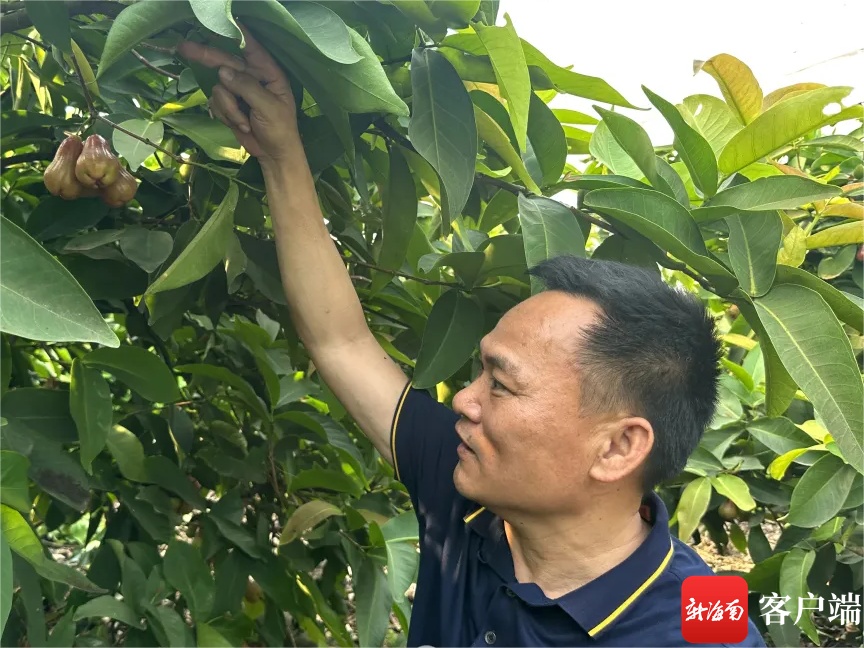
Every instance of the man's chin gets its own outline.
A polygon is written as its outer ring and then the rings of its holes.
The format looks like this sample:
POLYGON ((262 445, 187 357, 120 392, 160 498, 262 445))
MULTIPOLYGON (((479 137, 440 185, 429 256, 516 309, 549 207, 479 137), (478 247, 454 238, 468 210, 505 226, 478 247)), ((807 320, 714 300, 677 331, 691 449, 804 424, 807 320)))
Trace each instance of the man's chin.
POLYGON ((478 490, 474 481, 468 474, 461 460, 456 466, 453 473, 454 486, 461 496, 477 502, 478 490))

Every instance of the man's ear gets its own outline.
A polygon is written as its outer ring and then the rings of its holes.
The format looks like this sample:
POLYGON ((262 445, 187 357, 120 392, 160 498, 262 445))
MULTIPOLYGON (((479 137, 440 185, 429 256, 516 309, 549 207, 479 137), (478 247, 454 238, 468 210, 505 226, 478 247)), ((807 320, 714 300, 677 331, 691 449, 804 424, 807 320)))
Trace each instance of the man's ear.
POLYGON ((648 459, 654 443, 653 427, 644 417, 628 417, 603 425, 600 434, 602 444, 589 471, 591 477, 600 482, 610 483, 622 480, 639 471, 648 459))

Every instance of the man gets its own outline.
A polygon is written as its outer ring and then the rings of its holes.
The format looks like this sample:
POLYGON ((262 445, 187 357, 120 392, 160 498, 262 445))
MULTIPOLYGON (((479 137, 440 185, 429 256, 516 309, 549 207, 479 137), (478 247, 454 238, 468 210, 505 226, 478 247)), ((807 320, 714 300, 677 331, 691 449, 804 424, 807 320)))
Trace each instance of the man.
MULTIPOLYGON (((242 145, 260 161, 266 184, 283 284, 296 329, 325 381, 408 488, 419 522, 422 555, 408 645, 464 646, 685 645, 681 633, 681 583, 686 576, 712 574, 696 553, 668 533, 668 512, 651 487, 680 471, 712 416, 716 399, 718 346, 710 319, 697 301, 671 289, 647 272, 623 265, 561 257, 532 270, 549 288, 510 310, 481 342, 482 369, 474 381, 453 398, 453 411, 416 389, 373 338, 345 267, 326 229, 297 129, 296 109, 286 76, 247 31, 244 61, 195 43, 183 43, 179 54, 219 70, 221 83, 213 89, 212 114, 231 127, 242 145)), ((764 645, 752 623, 745 645, 764 645)))

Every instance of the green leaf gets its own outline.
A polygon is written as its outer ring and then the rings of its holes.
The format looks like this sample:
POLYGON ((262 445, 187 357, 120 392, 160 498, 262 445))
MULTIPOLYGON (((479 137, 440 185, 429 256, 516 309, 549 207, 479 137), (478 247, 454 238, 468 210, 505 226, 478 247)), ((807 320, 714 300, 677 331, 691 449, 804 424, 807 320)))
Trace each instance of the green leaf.
POLYGON ((784 284, 773 287, 765 296, 755 300, 755 306, 760 320, 787 371, 809 399, 832 435, 847 461, 859 472, 864 472, 864 448, 862 444, 862 432, 864 421, 860 405, 864 397, 864 390, 857 364, 848 338, 827 303, 814 291, 799 285, 784 284))
POLYGON ((727 103, 733 110, 743 124, 750 124, 762 110, 763 94, 761 88, 751 70, 748 66, 738 59, 728 54, 719 54, 704 62, 695 62, 694 67, 694 73, 703 70, 715 79, 727 103))
POLYGON ((405 599, 405 594, 416 577, 419 561, 419 553, 414 545, 406 542, 393 542, 387 541, 385 545, 387 556, 387 580, 389 585, 391 598, 397 602, 405 599))
POLYGON ((0 275, 0 301, 4 305, 0 313, 0 330, 32 340, 55 342, 93 342, 112 347, 120 346, 116 335, 108 326, 91 300, 71 274, 23 230, 4 217, 0 217, 0 256, 3 260, 0 275))
POLYGON ((589 142, 589 152, 593 156, 619 177, 629 177, 638 182, 644 175, 637 165, 616 140, 613 136, 605 119, 595 127, 589 142))
POLYGON ((382 535, 386 542, 396 542, 419 541, 419 528, 417 518, 413 511, 407 511, 391 518, 381 526, 382 535))
POLYGON ((209 567, 197 548, 190 544, 176 539, 172 539, 164 555, 163 570, 166 581, 184 597, 199 630, 203 620, 208 618, 213 605, 215 594, 214 580, 209 567))
POLYGON ((146 457, 145 462, 146 473, 150 481, 169 491, 178 495, 193 507, 203 509, 207 507, 207 502, 200 494, 189 479, 187 473, 181 470, 178 466, 165 456, 157 455, 146 457))
POLYGON ((356 600, 357 631, 360 646, 382 646, 389 626, 389 614, 393 602, 386 576, 378 565, 372 559, 365 559, 358 570, 355 583, 356 591, 356 600))
POLYGON ((241 47, 244 46, 245 40, 232 15, 232 0, 188 0, 197 19, 204 27, 215 33, 229 38, 241 41, 241 47))
POLYGON ((726 145, 719 157, 719 168, 722 173, 731 174, 772 153, 796 139, 819 127, 827 119, 824 110, 828 105, 839 102, 851 92, 850 87, 828 87, 814 90, 795 96, 774 105, 733 136, 726 145))
POLYGON ((113 412, 111 395, 109 385, 98 371, 83 364, 80 358, 74 358, 71 369, 70 412, 76 426, 80 443, 80 458, 82 466, 88 474, 92 474, 91 464, 105 446, 107 437, 112 425, 113 412))
MULTIPOLYGON (((584 236, 574 214, 563 204, 545 197, 526 197, 520 194, 518 198, 519 212, 519 219, 522 231, 526 262, 529 268, 541 262, 563 254, 568 254, 584 258, 586 253, 584 236)), ((541 284, 531 277, 532 294, 541 290, 541 284)))
POLYGON ((674 105, 642 86, 643 90, 651 102, 661 113, 672 129, 675 137, 674 144, 690 173, 697 188, 707 197, 713 196, 716 192, 718 184, 718 171, 716 158, 709 142, 696 130, 689 125, 674 105))
POLYGON ((43 199, 31 213, 26 222, 25 229, 28 234, 37 240, 44 241, 76 233, 82 230, 95 226, 108 214, 109 208, 100 198, 91 197, 78 199, 72 202, 64 200, 58 196, 50 196, 43 199))
POLYGON ((0 634, 3 633, 11 609, 13 597, 13 568, 11 551, 7 542, 4 534, 0 531, 0 634))
POLYGON ((859 331, 864 330, 864 311, 860 302, 853 302, 846 293, 842 292, 828 283, 820 279, 813 274, 802 269, 781 264, 777 266, 777 272, 775 280, 775 284, 794 284, 803 286, 815 291, 826 301, 840 321, 859 331))
POLYGON ((160 267, 171 254, 173 246, 173 241, 169 232, 150 230, 141 227, 133 226, 124 229, 119 240, 120 247, 124 255, 139 266, 144 271, 150 273, 160 267))
POLYGON ((710 501, 712 490, 711 480, 707 477, 699 477, 688 483, 682 492, 675 514, 678 522, 678 537, 683 541, 688 541, 696 529, 707 510, 710 501))
POLYGON ((813 442, 812 438, 795 425, 789 419, 781 417, 763 418, 752 421, 747 428, 751 435, 778 455, 782 455, 794 449, 810 447, 813 442))
POLYGON ((225 257, 233 227, 233 219, 238 197, 238 189, 236 184, 232 182, 223 200, 205 224, 169 267, 149 286, 145 294, 150 294, 182 287, 206 276, 225 257))
POLYGON ((657 167, 657 157, 647 132, 635 121, 623 115, 595 106, 595 110, 602 116, 612 135, 619 145, 635 163, 655 189, 674 198, 675 196, 669 184, 661 175, 657 167))
POLYGON ((617 234, 608 237, 597 247, 591 256, 592 259, 603 259, 616 261, 627 264, 640 266, 650 269, 658 274, 657 259, 662 257, 662 252, 648 240, 643 237, 633 238, 626 238, 617 234))
POLYGON ((248 158, 248 154, 242 151, 233 132, 221 122, 213 119, 206 115, 196 114, 174 114, 161 117, 161 120, 182 135, 186 136, 199 146, 212 160, 232 162, 240 165, 248 158))
POLYGON ((31 463, 26 456, 9 450, 1 450, 0 455, 0 503, 13 507, 27 516, 32 508, 32 498, 30 494, 28 472, 31 463))
POLYGON ((522 47, 528 66, 536 66, 542 69, 552 83, 559 91, 572 95, 629 108, 636 108, 605 81, 600 78, 581 74, 555 64, 531 44, 522 39, 522 47))
POLYGON ((705 203, 704 207, 713 207, 726 206, 730 208, 730 212, 742 210, 753 211, 762 211, 782 209, 796 209, 813 201, 827 199, 840 195, 841 189, 833 185, 828 185, 803 177, 782 175, 762 178, 726 189, 722 191, 705 203))
POLYGON ((150 482, 146 466, 144 450, 140 440, 129 430, 119 425, 113 425, 106 438, 107 447, 117 463, 121 473, 127 480, 139 482, 150 482))
MULTIPOLYGON (((113 145, 118 154, 128 162, 130 172, 136 170, 149 156, 155 152, 155 148, 124 132, 114 129, 112 136, 113 145)), ((153 122, 142 119, 133 119, 119 123, 120 127, 156 144, 161 144, 164 136, 164 127, 162 122, 153 122)))
POLYGON ((516 151, 506 133, 492 117, 475 105, 474 110, 474 119, 478 134, 514 171, 532 193, 540 194, 542 192, 528 171, 522 159, 516 151))
POLYGON ((833 518, 842 508, 851 490, 856 473, 854 469, 832 454, 826 453, 805 471, 793 490, 788 517, 788 522, 793 525, 808 528, 818 527, 833 518))
POLYGON ((22 515, 17 511, 5 505, 0 505, 0 532, 11 550, 32 565, 38 574, 51 581, 64 583, 72 587, 89 592, 100 593, 105 591, 96 586, 83 575, 70 566, 55 562, 46 556, 42 544, 36 534, 22 515))
MULTIPOLYGON (((417 218, 418 202, 416 197, 414 180, 409 167, 398 147, 394 145, 390 147, 389 158, 389 175, 386 193, 382 200, 384 204, 382 228, 382 245, 378 260, 379 267, 391 270, 398 270, 404 262, 417 218)), ((374 278, 370 291, 376 292, 390 281, 392 277, 383 272, 374 278)))
POLYGON ((147 611, 152 627, 158 638, 160 629, 164 636, 159 638, 160 645, 172 648, 184 648, 191 645, 191 634, 190 629, 175 609, 166 605, 152 606, 147 611))
POLYGON ((74 611, 73 621, 77 621, 94 617, 101 618, 105 617, 117 620, 128 625, 141 629, 145 626, 132 609, 126 602, 118 600, 112 595, 104 595, 86 602, 74 611))
POLYGON ((741 287, 754 297, 762 296, 770 289, 775 277, 777 257, 781 242, 783 229, 781 220, 776 211, 763 211, 730 216, 726 219, 729 229, 728 248, 730 262, 741 287))
POLYGON ((197 646, 204 648, 232 648, 236 645, 230 641, 221 633, 209 624, 200 621, 195 624, 197 639, 197 646))
POLYGON ((510 20, 509 15, 505 13, 505 26, 485 26, 479 23, 474 28, 490 59, 501 94, 507 103, 507 107, 514 129, 518 151, 522 152, 526 149, 530 101, 532 93, 528 69, 520 40, 510 20))
POLYGON ((552 112, 558 121, 563 124, 595 125, 599 123, 598 119, 592 116, 571 109, 553 108, 552 112))
POLYGON ((864 221, 853 221, 823 229, 818 232, 807 237, 805 242, 807 249, 813 249, 849 245, 859 245, 864 243, 864 221))
POLYGON ((325 520, 335 515, 342 515, 342 510, 330 503, 319 499, 314 499, 304 503, 293 512, 283 528, 280 538, 280 544, 287 544, 298 538, 306 531, 313 528, 325 520))
POLYGON ((739 509, 746 511, 753 511, 756 507, 756 503, 751 495, 749 486, 743 479, 735 475, 724 473, 710 478, 714 489, 720 494, 732 500, 739 509))
POLYGON ((101 369, 110 373, 144 398, 153 402, 169 403, 180 399, 180 393, 176 379, 166 364, 156 355, 139 346, 123 345, 115 349, 97 349, 82 357, 83 363, 88 366, 101 369))
POLYGON ((686 121, 704 137, 710 144, 716 156, 720 154, 730 139, 743 127, 727 104, 719 98, 709 95, 697 94, 685 98, 681 104, 676 106, 686 121))
POLYGON ((709 278, 720 291, 731 292, 738 285, 735 277, 716 261, 710 258, 699 230, 688 211, 678 202, 664 194, 651 189, 601 189, 589 192, 585 198, 585 204, 632 228, 709 278))
POLYGON ((341 470, 335 470, 319 468, 312 468, 300 472, 292 478, 288 489, 289 493, 305 489, 320 489, 348 493, 358 497, 363 493, 363 489, 359 481, 341 470))
POLYGON ((166 29, 175 23, 195 17, 189 3, 142 2, 128 6, 113 20, 102 52, 97 79, 104 75, 111 66, 143 40, 166 29))
POLYGON ((416 149, 436 170, 446 190, 449 213, 455 216, 460 214, 467 200, 474 181, 475 160, 477 153, 477 130, 474 114, 475 108, 462 81, 450 63, 439 53, 429 49, 415 50, 412 55, 411 76, 413 97, 411 118, 408 129, 409 139, 416 149))
POLYGON ((482 334, 483 316, 480 307, 473 301, 454 288, 443 294, 434 304, 429 316, 418 355, 413 379, 415 387, 422 389, 431 387, 451 376, 468 360, 482 334))
POLYGON ((43 40, 58 47, 60 51, 66 54, 71 54, 71 31, 68 11, 65 2, 56 0, 24 0, 24 7, 29 18, 43 40))
POLYGON ((237 2, 232 9, 240 16, 251 16, 269 22, 292 35, 313 48, 332 61, 348 65, 361 61, 363 52, 358 52, 353 45, 352 33, 339 16, 327 7, 313 3, 292 3, 284 5, 272 0, 264 2, 249 3, 237 2))
POLYGON ((566 162, 567 152, 567 145, 563 129, 553 113, 545 103, 532 92, 530 99, 530 107, 527 130, 528 141, 539 166, 541 178, 538 183, 544 186, 557 182, 560 178, 566 162))
MULTIPOLYGON (((809 596, 808 576, 813 565, 816 555, 816 551, 806 551, 800 548, 792 548, 783 559, 779 577, 779 592, 781 596, 790 598, 785 602, 785 607, 794 621, 799 615, 799 607, 801 599, 808 600, 809 596)), ((797 624, 814 643, 818 644, 820 640, 808 610, 801 610, 800 619, 797 624)))

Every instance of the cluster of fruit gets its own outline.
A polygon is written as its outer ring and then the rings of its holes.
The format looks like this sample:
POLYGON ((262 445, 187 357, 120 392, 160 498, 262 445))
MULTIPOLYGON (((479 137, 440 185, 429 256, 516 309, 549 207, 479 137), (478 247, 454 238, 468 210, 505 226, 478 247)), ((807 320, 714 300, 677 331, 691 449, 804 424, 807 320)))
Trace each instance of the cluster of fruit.
POLYGON ((49 192, 66 200, 74 200, 81 197, 100 196, 105 203, 112 207, 121 207, 134 198, 138 187, 136 180, 121 164, 110 148, 107 141, 100 135, 92 134, 83 143, 77 135, 68 136, 60 145, 54 158, 44 172, 44 183, 49 192))

